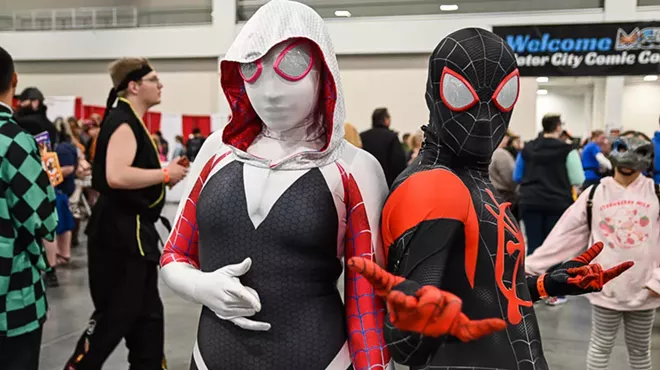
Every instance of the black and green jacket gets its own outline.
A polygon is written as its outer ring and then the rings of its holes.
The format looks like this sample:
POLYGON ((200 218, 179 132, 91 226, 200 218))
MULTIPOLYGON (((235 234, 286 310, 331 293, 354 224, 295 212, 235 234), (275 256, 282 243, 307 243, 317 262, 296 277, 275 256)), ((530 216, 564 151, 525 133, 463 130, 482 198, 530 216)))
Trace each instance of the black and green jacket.
POLYGON ((55 205, 55 193, 43 168, 35 139, 27 133, 13 120, 11 109, 0 103, 0 336, 18 336, 38 329, 46 319, 47 304, 41 272, 46 270, 48 266, 42 239, 53 240, 58 220, 55 205))

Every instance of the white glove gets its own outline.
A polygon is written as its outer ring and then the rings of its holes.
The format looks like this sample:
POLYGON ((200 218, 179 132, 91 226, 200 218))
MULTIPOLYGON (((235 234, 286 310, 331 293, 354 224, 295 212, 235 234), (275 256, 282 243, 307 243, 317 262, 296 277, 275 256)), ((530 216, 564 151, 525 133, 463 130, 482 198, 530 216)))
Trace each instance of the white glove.
POLYGON ((242 263, 225 266, 213 272, 204 273, 185 263, 170 263, 161 270, 161 275, 168 286, 188 300, 202 304, 212 310, 219 318, 230 321, 243 329, 257 331, 267 331, 272 326, 268 323, 254 321, 246 318, 254 315, 262 309, 259 297, 255 290, 242 284, 238 278, 248 272, 252 262, 250 258, 246 258, 242 263))

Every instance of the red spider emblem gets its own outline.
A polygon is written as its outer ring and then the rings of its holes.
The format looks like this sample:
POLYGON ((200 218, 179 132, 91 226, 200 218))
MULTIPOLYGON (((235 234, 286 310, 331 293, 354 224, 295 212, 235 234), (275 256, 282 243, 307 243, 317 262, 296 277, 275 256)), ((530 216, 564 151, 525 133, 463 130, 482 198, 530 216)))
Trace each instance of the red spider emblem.
POLYGON ((486 209, 497 219, 498 234, 497 241, 497 250, 495 266, 495 278, 498 286, 502 294, 507 298, 508 304, 508 320, 511 324, 516 325, 522 320, 522 315, 520 311, 520 306, 531 307, 533 303, 522 299, 517 295, 515 278, 524 260, 525 252, 524 238, 520 230, 507 214, 506 211, 510 206, 511 202, 498 203, 490 189, 485 190, 498 209, 494 210, 489 204, 485 205, 486 209), (511 287, 507 288, 504 283, 505 235, 506 230, 514 236, 515 241, 510 240, 506 242, 506 252, 510 257, 518 250, 518 254, 511 278, 511 287))

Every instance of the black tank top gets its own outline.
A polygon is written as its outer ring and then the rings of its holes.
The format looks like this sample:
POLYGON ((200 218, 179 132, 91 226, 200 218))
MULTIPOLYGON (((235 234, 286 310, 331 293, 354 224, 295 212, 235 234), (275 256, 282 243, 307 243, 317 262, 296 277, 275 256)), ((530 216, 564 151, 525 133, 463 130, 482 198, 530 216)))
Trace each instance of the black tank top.
POLYGON ((201 355, 208 369, 221 370, 264 369, 291 370, 296 369, 323 370, 331 363, 347 339, 345 309, 336 285, 342 269, 337 253, 338 216, 332 195, 320 170, 315 168, 303 175, 284 192, 273 206, 265 220, 256 229, 248 215, 242 163, 233 161, 220 170, 208 180, 197 202, 197 219, 199 223, 199 257, 202 272, 210 272, 230 264, 239 263, 249 256, 253 262, 250 271, 240 277, 241 283, 258 291, 263 310, 249 319, 271 323, 272 327, 268 332, 245 331, 229 321, 219 319, 209 308, 204 307, 201 314, 198 332, 198 342, 201 355))
POLYGON ((160 255, 158 244, 159 239, 154 223, 158 220, 165 202, 165 184, 159 184, 140 189, 112 189, 107 182, 106 165, 107 150, 110 138, 117 128, 123 124, 128 124, 137 140, 137 151, 131 167, 146 169, 159 169, 161 166, 156 147, 145 125, 135 112, 127 100, 120 98, 116 108, 112 109, 103 123, 97 140, 96 153, 92 171, 92 187, 101 194, 98 201, 94 207, 87 231, 90 239, 103 240, 114 240, 121 239, 121 244, 119 241, 113 242, 119 248, 126 248, 130 251, 157 262, 160 255))

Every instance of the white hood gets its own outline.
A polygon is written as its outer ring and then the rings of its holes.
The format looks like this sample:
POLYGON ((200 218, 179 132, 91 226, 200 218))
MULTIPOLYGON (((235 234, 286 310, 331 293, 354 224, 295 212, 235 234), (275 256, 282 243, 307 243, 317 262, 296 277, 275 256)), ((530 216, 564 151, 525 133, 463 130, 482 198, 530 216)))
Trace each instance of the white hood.
POLYGON ((312 8, 298 2, 283 0, 273 0, 261 7, 244 26, 234 41, 221 63, 221 85, 232 111, 232 119, 223 131, 223 142, 230 147, 239 160, 258 166, 282 169, 299 169, 319 167, 335 161, 342 153, 344 146, 344 129, 345 109, 337 61, 330 37, 323 20, 312 8), (247 154, 246 150, 261 131, 263 124, 253 109, 246 92, 243 80, 239 73, 239 63, 248 63, 261 59, 273 46, 293 38, 304 38, 316 45, 316 51, 323 61, 321 76, 318 109, 322 109, 318 124, 325 126, 327 137, 326 145, 320 150, 304 152, 289 157, 274 165, 268 166, 270 161, 247 154))

